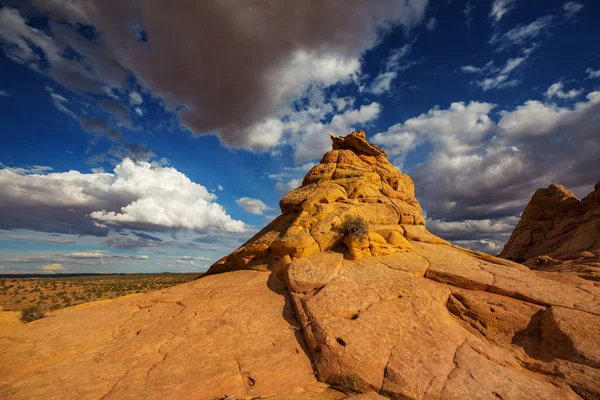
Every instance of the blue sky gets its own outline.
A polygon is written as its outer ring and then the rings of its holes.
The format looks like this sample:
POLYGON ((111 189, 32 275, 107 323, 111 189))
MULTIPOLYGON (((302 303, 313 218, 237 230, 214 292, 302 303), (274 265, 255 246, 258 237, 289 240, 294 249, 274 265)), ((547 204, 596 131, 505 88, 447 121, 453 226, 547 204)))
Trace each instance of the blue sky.
POLYGON ((329 2, 309 1, 296 4, 243 2, 177 2, 173 4, 131 1, 126 8, 118 0, 73 2, 36 0, 2 2, 0 17, 0 272, 120 272, 199 271, 230 252, 279 213, 278 202, 330 147, 329 133, 340 135, 363 128, 372 141, 387 150, 391 162, 413 178, 430 230, 465 247, 499 253, 533 191, 556 181, 585 197, 598 179, 600 144, 600 3, 592 1, 457 0, 449 1, 379 1, 329 2))

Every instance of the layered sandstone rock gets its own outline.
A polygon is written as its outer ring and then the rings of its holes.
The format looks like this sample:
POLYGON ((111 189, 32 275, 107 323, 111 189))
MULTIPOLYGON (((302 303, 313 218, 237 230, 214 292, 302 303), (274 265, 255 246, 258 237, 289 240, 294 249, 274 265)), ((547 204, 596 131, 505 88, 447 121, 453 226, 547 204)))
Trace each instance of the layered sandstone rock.
POLYGON ((561 185, 553 184, 545 189, 537 189, 523 213, 521 219, 499 257, 521 262, 535 270, 550 272, 563 272, 600 282, 600 180, 595 186, 595 190, 581 201, 573 193, 561 185))
POLYGON ((387 159, 385 151, 367 142, 364 131, 357 131, 345 137, 332 137, 333 149, 324 155, 320 163, 311 169, 304 179, 301 187, 292 191, 280 201, 281 215, 237 250, 213 265, 209 270, 208 274, 242 269, 269 270, 281 259, 306 257, 334 249, 345 252, 348 258, 359 259, 366 256, 391 254, 409 250, 411 246, 408 240, 432 243, 448 243, 426 231, 421 208, 414 194, 414 185, 410 177, 399 172, 387 159), (369 225, 369 235, 362 237, 346 236, 342 230, 345 219, 359 216, 369 225))
POLYGON ((364 399, 600 399, 600 289, 589 281, 559 273, 537 273, 520 264, 454 246, 426 232, 410 179, 392 168, 381 150, 369 144, 361 132, 334 139, 334 149, 308 174, 303 186, 281 200, 283 215, 240 248, 211 267, 210 274, 192 282, 158 292, 102 303, 70 308, 0 337, 0 398, 21 399, 175 398, 364 399), (351 240, 337 229, 347 217, 360 215, 370 222, 368 232, 351 240))

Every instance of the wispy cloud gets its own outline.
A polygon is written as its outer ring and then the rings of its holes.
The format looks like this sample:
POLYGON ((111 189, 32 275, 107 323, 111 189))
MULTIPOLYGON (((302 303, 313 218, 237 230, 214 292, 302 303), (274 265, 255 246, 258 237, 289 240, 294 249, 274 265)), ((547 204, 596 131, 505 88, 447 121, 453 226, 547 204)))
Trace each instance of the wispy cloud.
POLYGON ((565 3, 563 6, 564 11, 567 18, 572 18, 576 16, 581 10, 585 6, 577 2, 572 1, 565 3))
MULTIPOLYGON (((418 60, 409 61, 405 60, 410 53, 416 41, 416 38, 411 42, 406 44, 400 48, 392 50, 386 62, 384 70, 380 72, 371 85, 369 91, 374 94, 378 95, 389 92, 392 87, 392 81, 402 72, 422 62, 418 60)), ((431 31, 435 26, 435 19, 432 19, 433 23, 431 31)))
POLYGON ((501 68, 495 66, 493 60, 481 67, 478 67, 470 65, 461 66, 460 72, 481 76, 482 78, 471 81, 475 85, 486 91, 493 89, 500 89, 515 86, 521 81, 513 76, 516 70, 524 64, 528 57, 526 56, 507 59, 505 66, 501 68))
POLYGON ((494 23, 498 23, 502 18, 505 15, 515 6, 516 0, 494 0, 489 16, 493 19, 494 23))
POLYGON ((546 32, 554 18, 552 15, 548 15, 539 18, 532 23, 519 25, 503 34, 494 33, 489 42, 491 45, 496 46, 498 50, 504 50, 512 46, 521 47, 530 46, 532 41, 536 39, 546 32))
POLYGON ((590 68, 589 67, 586 71, 587 75, 587 79, 593 79, 600 78, 600 69, 598 70, 594 70, 590 68))

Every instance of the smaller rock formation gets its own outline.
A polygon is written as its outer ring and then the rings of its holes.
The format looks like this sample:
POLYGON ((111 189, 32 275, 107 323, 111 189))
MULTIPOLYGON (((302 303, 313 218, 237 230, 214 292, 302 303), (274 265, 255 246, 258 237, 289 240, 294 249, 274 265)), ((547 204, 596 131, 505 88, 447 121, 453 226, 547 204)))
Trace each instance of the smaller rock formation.
POLYGON ((499 257, 523 263, 533 269, 549 272, 567 272, 583 278, 600 281, 600 180, 595 186, 595 190, 582 200, 578 199, 573 193, 561 185, 553 184, 544 189, 537 189, 523 213, 521 219, 499 257))
POLYGON ((307 257, 334 249, 346 253, 346 258, 356 260, 368 256, 387 255, 410 250, 412 247, 408 240, 441 244, 449 244, 426 230, 421 207, 415 197, 413 182, 409 176, 398 171, 387 159, 385 151, 367 141, 364 131, 356 131, 344 137, 332 137, 332 150, 326 153, 320 162, 308 172, 303 181, 302 186, 292 191, 280 201, 281 215, 234 252, 216 263, 209 269, 208 274, 243 269, 259 270, 264 271, 287 264, 294 258, 307 257), (344 234, 342 227, 346 219, 359 217, 369 225, 367 236, 344 234))

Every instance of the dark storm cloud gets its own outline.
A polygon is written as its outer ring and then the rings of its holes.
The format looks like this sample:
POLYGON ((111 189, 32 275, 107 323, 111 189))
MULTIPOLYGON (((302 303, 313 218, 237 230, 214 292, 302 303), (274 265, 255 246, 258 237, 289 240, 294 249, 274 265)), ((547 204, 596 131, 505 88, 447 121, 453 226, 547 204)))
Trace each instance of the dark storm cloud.
MULTIPOLYGON (((267 118, 286 110, 290 101, 304 94, 311 84, 330 85, 349 78, 360 69, 357 57, 376 42, 378 32, 397 24, 409 28, 421 21, 428 0, 385 0, 374 2, 366 0, 330 1, 310 0, 299 2, 265 1, 195 1, 159 2, 107 0, 78 2, 46 0, 34 0, 33 4, 48 12, 51 19, 47 33, 36 31, 25 25, 22 17, 14 10, 5 11, 4 19, 7 23, 1 38, 12 46, 13 59, 26 63, 38 63, 28 43, 32 43, 46 54, 51 76, 67 87, 84 92, 103 93, 106 85, 115 88, 126 88, 128 75, 132 74, 144 86, 163 99, 170 111, 180 107, 179 116, 182 123, 195 134, 217 134, 226 145, 261 150, 278 145, 280 135, 251 129, 267 118), (97 35, 84 35, 71 28, 80 24, 93 27, 97 35), (60 55, 67 45, 83 57, 67 60, 60 55), (26 36, 30 42, 20 40, 26 36), (70 25, 59 23, 66 20, 70 25)), ((108 111, 126 127, 125 112, 116 110, 108 111)))

